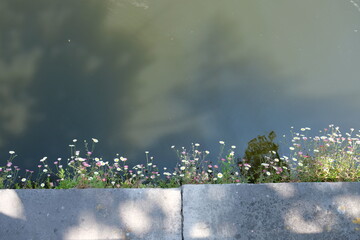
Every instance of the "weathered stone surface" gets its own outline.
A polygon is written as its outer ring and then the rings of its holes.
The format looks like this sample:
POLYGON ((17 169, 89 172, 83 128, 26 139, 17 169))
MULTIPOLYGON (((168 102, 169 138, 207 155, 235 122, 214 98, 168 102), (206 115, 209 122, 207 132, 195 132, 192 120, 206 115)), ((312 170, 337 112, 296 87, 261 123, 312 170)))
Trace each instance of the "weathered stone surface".
POLYGON ((163 239, 181 240, 181 189, 70 189, 68 190, 0 190, 0 239, 13 240, 41 240, 100 239, 152 239, 156 240, 163 239))
POLYGON ((313 240, 360 240, 360 183, 290 183, 260 184, 256 185, 248 184, 202 185, 183 185, 183 214, 184 218, 183 229, 184 240, 194 239, 235 239, 246 240, 250 239, 289 240, 294 239, 313 240))
POLYGON ((9 240, 36 240, 105 239, 215 239, 250 239, 289 240, 294 239, 313 240, 360 240, 360 183, 278 183, 276 184, 261 184, 187 185, 177 189, 81 189, 59 190, 0 190, 0 239, 9 240))

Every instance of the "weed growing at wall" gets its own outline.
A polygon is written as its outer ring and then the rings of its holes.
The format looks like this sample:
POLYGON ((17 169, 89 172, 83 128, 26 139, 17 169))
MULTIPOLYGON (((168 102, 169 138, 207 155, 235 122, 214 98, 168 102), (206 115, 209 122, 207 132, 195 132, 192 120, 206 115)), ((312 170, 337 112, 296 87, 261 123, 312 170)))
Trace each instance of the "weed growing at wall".
POLYGON ((25 189, 38 188, 56 188, 60 189, 75 188, 103 188, 178 187, 184 184, 262 183, 275 182, 350 181, 360 181, 360 135, 355 133, 353 128, 343 136, 338 127, 332 125, 320 132, 318 136, 308 136, 310 128, 301 128, 298 133, 292 129, 289 149, 292 154, 280 157, 279 146, 275 141, 276 136, 274 132, 250 140, 243 156, 236 152, 236 146, 226 147, 225 141, 219 141, 220 149, 218 156, 214 158, 208 150, 202 150, 199 143, 191 144, 190 149, 171 147, 179 159, 174 169, 166 168, 159 170, 153 157, 149 157, 149 152, 145 151, 146 163, 129 167, 127 158, 118 154, 111 160, 105 160, 94 155, 95 147, 99 140, 93 138, 90 144, 85 140, 82 149, 78 147, 76 138, 70 146, 71 156, 66 160, 59 158, 50 163, 46 156, 39 160, 36 177, 33 170, 26 170, 24 176, 19 176, 20 168, 14 164, 14 160, 17 156, 13 150, 9 152, 10 156, 5 166, 0 167, 0 188, 21 188, 25 189))
POLYGON ((301 181, 317 181, 321 182, 330 181, 360 181, 360 134, 355 134, 354 129, 350 129, 350 132, 342 134, 339 128, 329 124, 329 127, 319 131, 319 135, 313 137, 308 135, 309 128, 301 128, 299 132, 292 132, 292 146, 290 146, 291 154, 289 159, 292 161, 294 168, 294 172, 297 172, 296 180, 301 181))

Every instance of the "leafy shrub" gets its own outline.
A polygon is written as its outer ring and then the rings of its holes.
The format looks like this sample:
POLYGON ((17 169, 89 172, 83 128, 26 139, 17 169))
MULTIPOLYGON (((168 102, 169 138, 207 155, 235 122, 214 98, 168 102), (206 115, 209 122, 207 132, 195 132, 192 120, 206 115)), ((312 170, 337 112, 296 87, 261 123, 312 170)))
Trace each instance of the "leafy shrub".
POLYGON ((246 175, 248 180, 250 183, 269 182, 277 182, 289 178, 290 171, 287 162, 281 159, 278 153, 279 145, 273 142, 276 137, 275 131, 271 131, 267 136, 263 135, 255 138, 249 141, 247 148, 245 152, 244 158, 239 161, 240 171, 242 175, 246 175))

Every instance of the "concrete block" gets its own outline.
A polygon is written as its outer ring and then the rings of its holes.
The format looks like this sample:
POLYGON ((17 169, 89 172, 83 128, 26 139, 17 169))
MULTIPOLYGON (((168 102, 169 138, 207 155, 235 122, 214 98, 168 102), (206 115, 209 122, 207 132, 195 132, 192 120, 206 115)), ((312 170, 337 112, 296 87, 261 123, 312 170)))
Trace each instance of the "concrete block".
POLYGON ((0 190, 0 239, 7 240, 37 240, 106 239, 152 239, 181 240, 181 189, 69 189, 67 190, 0 190))
POLYGON ((360 183, 287 183, 265 184, 237 184, 215 185, 183 185, 183 234, 185 240, 196 239, 234 239, 247 240, 251 239, 288 240, 294 239, 311 240, 360 240, 360 183))

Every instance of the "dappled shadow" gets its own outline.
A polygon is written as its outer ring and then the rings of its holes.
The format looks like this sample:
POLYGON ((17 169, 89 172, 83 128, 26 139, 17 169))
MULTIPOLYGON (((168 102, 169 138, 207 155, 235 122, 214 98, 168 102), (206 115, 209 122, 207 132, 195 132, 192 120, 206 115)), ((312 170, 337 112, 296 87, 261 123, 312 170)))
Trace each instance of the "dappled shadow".
POLYGON ((9 240, 14 239, 32 239, 36 240, 47 239, 61 240, 80 239, 181 239, 181 200, 180 189, 81 189, 73 189, 71 190, 1 190, 0 221, 0 236, 4 237, 9 240))
POLYGON ((358 240, 360 233, 360 203, 359 183, 291 183, 259 184, 183 185, 183 197, 180 189, 97 189, 45 190, 1 190, 0 221, 1 225, 0 234, 8 239, 21 239, 25 236, 30 239, 181 239, 181 228, 185 239, 322 239, 341 239, 358 240), (182 215, 184 220, 182 229, 182 215))
POLYGON ((278 183, 274 184, 259 184, 253 185, 247 184, 184 186, 184 233, 185 239, 289 239, 359 239, 360 234, 358 222, 360 215, 360 195, 358 183, 278 183), (200 199, 200 195, 202 200, 194 201, 194 199, 200 199))

